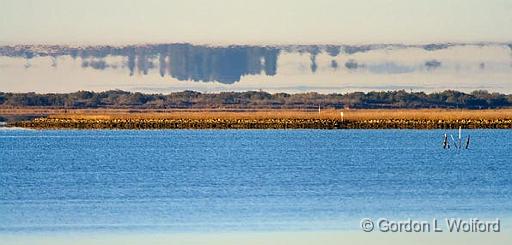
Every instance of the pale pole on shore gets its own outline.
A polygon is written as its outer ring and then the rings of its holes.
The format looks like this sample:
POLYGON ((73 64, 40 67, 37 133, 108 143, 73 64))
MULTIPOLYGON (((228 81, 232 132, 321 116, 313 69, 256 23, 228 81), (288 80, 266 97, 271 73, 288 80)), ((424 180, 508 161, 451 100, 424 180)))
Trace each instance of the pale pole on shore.
POLYGON ((344 121, 344 112, 342 111, 340 112, 341 120, 343 123, 344 121))

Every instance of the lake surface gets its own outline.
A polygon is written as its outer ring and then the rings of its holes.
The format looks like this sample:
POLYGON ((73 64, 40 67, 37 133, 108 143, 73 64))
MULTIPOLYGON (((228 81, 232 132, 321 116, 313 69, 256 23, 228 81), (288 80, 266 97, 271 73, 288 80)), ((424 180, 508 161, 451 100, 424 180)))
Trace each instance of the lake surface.
POLYGON ((432 130, 215 130, 122 131, 26 130, 0 129, 0 233, 135 232, 197 232, 286 231, 359 230, 359 221, 363 218, 419 219, 446 218, 501 218, 504 227, 510 227, 512 214, 512 130, 466 130, 473 140, 469 150, 445 150, 441 148, 442 134, 456 132, 432 130))

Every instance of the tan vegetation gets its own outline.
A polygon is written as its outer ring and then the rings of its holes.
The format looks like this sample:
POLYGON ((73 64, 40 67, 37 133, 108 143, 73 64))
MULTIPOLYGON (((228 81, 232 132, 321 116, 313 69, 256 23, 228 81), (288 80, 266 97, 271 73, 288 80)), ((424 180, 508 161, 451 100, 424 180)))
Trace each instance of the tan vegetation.
POLYGON ((456 128, 460 126, 466 128, 512 128, 512 109, 486 110, 457 110, 435 109, 389 109, 339 110, 329 109, 320 111, 316 110, 181 110, 135 110, 113 109, 89 109, 32 111, 25 109, 21 111, 14 110, 9 113, 20 113, 47 114, 36 119, 13 122, 12 126, 36 128, 82 128, 127 129, 200 129, 215 128, 219 129, 238 128, 282 128, 305 128, 328 129, 355 128, 375 129, 382 128, 412 128, 419 129, 456 128))
POLYGON ((106 120, 111 119, 330 119, 334 120, 341 119, 341 111, 345 120, 368 120, 391 119, 420 120, 481 120, 512 119, 512 109, 459 110, 451 109, 371 109, 349 110, 333 110, 333 109, 321 110, 320 114, 317 110, 283 110, 279 109, 275 110, 179 110, 175 109, 163 110, 140 110, 118 109, 60 109, 38 108, 19 108, 5 109, 0 109, 0 115, 44 115, 50 118, 87 119, 102 119, 106 120))
POLYGON ((406 120, 483 120, 512 119, 512 109, 480 110, 453 110, 431 109, 378 109, 374 110, 370 109, 358 110, 321 110, 320 113, 316 110, 267 110, 245 111, 192 110, 147 111, 106 110, 102 109, 99 110, 69 110, 65 113, 61 112, 49 115, 49 118, 68 119, 104 120, 121 119, 193 119, 197 120, 206 119, 224 119, 228 120, 237 119, 249 119, 253 120, 274 119, 317 119, 342 120, 341 112, 343 114, 343 119, 352 121, 397 119, 406 120))

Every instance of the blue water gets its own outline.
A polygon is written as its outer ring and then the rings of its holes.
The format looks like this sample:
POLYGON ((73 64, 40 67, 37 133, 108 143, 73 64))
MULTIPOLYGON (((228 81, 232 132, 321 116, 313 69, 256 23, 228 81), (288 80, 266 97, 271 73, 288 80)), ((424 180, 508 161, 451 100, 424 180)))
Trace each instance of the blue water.
POLYGON ((385 217, 394 219, 421 218, 500 218, 506 227, 512 219, 512 130, 465 130, 473 139, 469 150, 443 150, 441 144, 443 131, 405 130, 189 130, 163 131, 60 131, 0 130, 0 232, 56 232, 163 231, 168 232, 338 230, 359 230, 359 219, 385 217))

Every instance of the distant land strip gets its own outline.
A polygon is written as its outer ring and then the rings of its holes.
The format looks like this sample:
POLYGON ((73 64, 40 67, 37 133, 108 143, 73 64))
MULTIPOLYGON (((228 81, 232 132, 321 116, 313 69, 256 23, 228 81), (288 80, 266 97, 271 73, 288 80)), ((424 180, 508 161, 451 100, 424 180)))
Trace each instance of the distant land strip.
POLYGON ((376 120, 348 121, 321 119, 256 119, 252 120, 246 119, 159 119, 129 119, 107 120, 65 119, 38 118, 31 121, 27 121, 13 122, 10 126, 27 128, 44 129, 454 129, 461 127, 468 129, 484 128, 495 129, 512 129, 512 120, 461 120, 457 121, 445 120, 376 120))
POLYGON ((5 125, 19 127, 45 129, 70 128, 77 129, 312 129, 443 129, 463 127, 468 128, 495 128, 508 129, 512 128, 512 95, 493 93, 482 90, 466 93, 451 90, 428 94, 421 92, 408 92, 403 90, 382 92, 359 92, 339 94, 300 93, 296 94, 278 93, 273 94, 261 91, 209 93, 190 91, 177 92, 165 95, 112 90, 104 92, 79 91, 74 93, 52 94, 22 93, 0 93, 0 122, 5 125))
MULTIPOLYGON (((487 109, 483 110, 453 109, 351 109, 289 110, 277 109, 271 110, 193 110, 169 110, 164 112, 151 110, 87 109, 70 109, 66 110, 58 109, 48 109, 45 115, 35 113, 42 113, 41 109, 34 109, 34 117, 8 121, 6 126, 42 129, 454 129, 459 127, 468 128, 479 128, 512 129, 512 109, 487 109)), ((0 110, 5 115, 16 110, 0 110)), ((25 109, 23 113, 28 113, 29 109, 25 109)), ((20 116, 18 113, 12 116, 20 116)))
POLYGON ((483 90, 479 90, 467 93, 452 90, 430 93, 407 91, 403 90, 391 91, 362 92, 321 94, 315 92, 291 94, 285 93, 269 93, 262 91, 207 93, 191 91, 176 92, 168 94, 145 94, 137 92, 129 92, 118 90, 113 90, 102 92, 83 91, 57 94, 17 93, 0 92, 0 109, 13 108, 31 108, 96 109, 100 108, 113 109, 152 109, 156 110, 177 109, 215 109, 232 110, 241 109, 245 110, 252 109, 314 109, 319 107, 323 109, 407 109, 430 108, 468 109, 512 108, 512 95, 493 93, 483 90))

